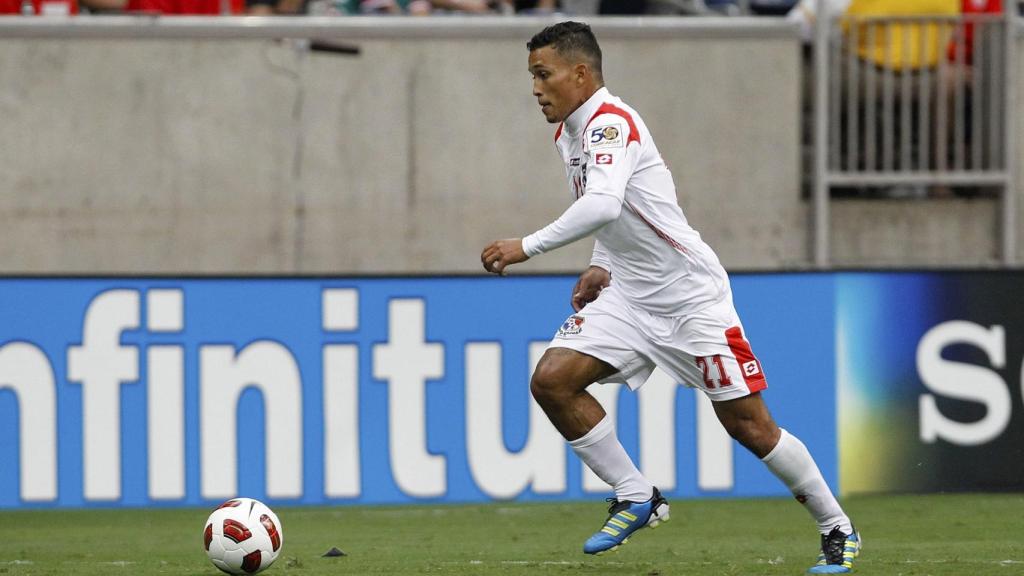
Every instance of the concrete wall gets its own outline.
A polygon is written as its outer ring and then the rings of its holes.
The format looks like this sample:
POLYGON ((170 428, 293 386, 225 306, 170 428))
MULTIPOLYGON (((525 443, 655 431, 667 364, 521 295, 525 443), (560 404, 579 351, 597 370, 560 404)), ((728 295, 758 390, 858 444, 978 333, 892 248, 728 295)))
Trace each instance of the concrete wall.
MULTIPOLYGON (((187 33, 168 25, 53 28, 52 32, 0 32, 0 273, 409 273, 478 272, 478 253, 490 239, 528 234, 558 216, 571 199, 552 141, 554 126, 546 125, 531 95, 524 42, 548 20, 475 19, 476 26, 368 19, 305 20, 320 34, 338 37, 362 49, 358 57, 305 51, 271 36, 295 35, 296 24, 282 25, 268 26, 194 27, 187 33)), ((731 269, 791 269, 811 266, 809 205, 800 195, 800 48, 794 29, 771 20, 658 19, 606 21, 595 25, 605 53, 605 74, 609 88, 641 111, 676 179, 683 210, 731 269)), ((927 201, 902 203, 836 202, 833 207, 833 258, 839 266, 981 265, 996 263, 998 207, 994 201, 927 201)), ((584 241, 526 263, 521 270, 573 272, 586 263, 591 243, 584 241)))
MULTIPOLYGON (((263 39, 24 38, 0 40, 0 246, 0 272, 273 273, 477 272, 481 247, 493 238, 525 235, 555 219, 572 199, 551 138, 555 127, 544 121, 531 94, 524 42, 544 21, 508 34, 419 35, 398 39, 385 28, 359 36, 359 57, 296 51, 292 43, 263 39)), ((777 24, 724 29, 690 27, 646 37, 615 28, 601 30, 608 86, 642 112, 675 176, 686 214, 733 267, 769 268, 806 262, 805 209, 799 199, 798 123, 799 45, 791 29, 777 24)), ((575 271, 588 262, 589 241, 528 262, 533 271, 575 271)))

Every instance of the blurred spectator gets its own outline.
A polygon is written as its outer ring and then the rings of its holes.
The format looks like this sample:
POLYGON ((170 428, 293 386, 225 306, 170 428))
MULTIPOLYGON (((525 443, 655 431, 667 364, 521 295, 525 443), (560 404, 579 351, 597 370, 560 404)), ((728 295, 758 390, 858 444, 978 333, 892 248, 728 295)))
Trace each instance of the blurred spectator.
POLYGON ((558 0, 412 0, 406 8, 407 12, 414 15, 420 15, 440 12, 445 13, 456 13, 491 14, 495 13, 508 14, 552 14, 558 9, 558 0))
MULTIPOLYGON (((805 43, 809 43, 813 41, 816 15, 817 0, 800 0, 795 6, 791 8, 786 17, 790 21, 798 23, 800 27, 801 36, 805 43)), ((837 15, 845 13, 850 3, 850 0, 826 0, 825 4, 830 14, 837 15)))
MULTIPOLYGON (((957 50, 962 49, 964 61, 967 65, 973 64, 974 56, 974 39, 975 25, 968 21, 963 28, 962 43, 957 41, 958 36, 950 43, 947 53, 948 60, 956 62, 958 58, 957 50)), ((975 14, 999 14, 1003 12, 1002 0, 962 0, 962 13, 966 15, 975 14)))
MULTIPOLYGON (((918 100, 922 93, 934 94, 936 104, 930 107, 929 115, 933 117, 948 93, 949 81, 939 82, 935 73, 924 76, 917 73, 923 69, 934 69, 944 57, 951 34, 951 25, 938 21, 926 23, 901 20, 897 17, 953 16, 959 13, 961 0, 826 0, 831 17, 846 16, 840 21, 845 37, 846 48, 858 56, 860 74, 856 86, 848 85, 849 76, 845 69, 833 70, 842 80, 838 102, 848 102, 847 92, 854 89, 857 108, 851 121, 846 105, 840 108, 842 127, 838 140, 845 156, 848 130, 856 130, 858 170, 878 171, 888 129, 890 146, 901 146, 904 126, 902 116, 909 108, 910 149, 912 159, 922 156, 916 134, 920 131, 918 100), (871 146, 877 154, 868 167, 865 151, 869 134, 873 134, 871 146), (865 77, 870 69, 876 80, 868 87, 865 77), (874 116, 873 128, 868 129, 863 119, 874 116), (888 76, 888 97, 883 85, 886 72, 888 76), (864 22, 862 18, 882 18, 877 22, 864 22), (906 100, 907 108, 901 103, 906 100)), ((807 42, 803 94, 804 151, 807 162, 811 165, 813 125, 814 73, 810 44, 814 37, 817 1, 802 0, 787 14, 787 19, 800 23, 802 37, 807 42)), ((834 188, 833 193, 840 195, 865 195, 887 197, 923 196, 928 191, 922 186, 898 186, 879 190, 834 188)), ((929 147, 938 146, 941 139, 932 137, 929 147)), ((889 148, 890 153, 897 156, 905 150, 889 148)))
MULTIPOLYGON (((947 138, 954 144, 960 141, 965 151, 971 149, 975 138, 975 122, 982 132, 993 128, 980 121, 986 117, 976 118, 974 112, 978 76, 976 76, 975 64, 985 71, 985 63, 995 56, 992 52, 993 46, 987 41, 991 34, 1002 35, 1002 25, 998 22, 974 22, 966 19, 949 43, 946 55, 952 71, 951 86, 947 93, 947 106, 962 119, 962 133, 958 135, 956 127, 952 122, 947 126, 947 138)), ((984 14, 997 15, 1003 12, 1002 0, 962 0, 961 8, 964 15, 977 15, 984 14)), ((952 186, 949 191, 956 196, 971 197, 994 193, 994 190, 976 186, 952 186)), ((948 160, 955 167, 957 157, 956 149, 951 149, 948 160)), ((980 105, 989 107, 991 103, 986 104, 982 95, 980 105)), ((989 115, 997 112, 986 110, 989 115)), ((1002 50, 1000 45, 996 50, 1002 50)))
MULTIPOLYGON (((240 14, 244 12, 244 0, 31 0, 33 13, 47 15, 66 15, 77 14, 80 10, 95 13, 117 12, 158 14, 193 15, 240 14)), ((0 14, 24 13, 22 0, 0 0, 0 14)))
POLYGON ((647 13, 647 0, 600 0, 599 7, 599 13, 603 15, 635 15, 647 13))
POLYGON ((477 14, 483 14, 496 12, 500 7, 500 2, 494 2, 486 0, 428 0, 431 6, 433 11, 470 13, 477 14))
POLYGON ((752 13, 759 15, 764 15, 781 16, 787 14, 798 2, 798 0, 750 0, 749 6, 752 13))
POLYGON ((201 15, 240 14, 244 12, 244 0, 109 0, 110 3, 120 10, 131 13, 152 13, 170 15, 201 15))
MULTIPOLYGON (((923 25, 919 23, 895 24, 880 23, 859 27, 856 40, 858 55, 864 60, 884 68, 901 69, 919 69, 923 67, 934 67, 942 56, 950 36, 948 27, 933 23, 923 25), (922 35, 926 43, 922 52, 922 35)), ((960 0, 851 0, 846 12, 847 16, 883 17, 888 16, 926 16, 957 15, 960 10, 960 0)))
POLYGON ((512 11, 518 14, 550 14, 555 12, 558 8, 558 4, 556 0, 505 0, 505 2, 511 6, 512 11))
MULTIPOLYGON (((397 14, 423 15, 447 13, 492 14, 497 12, 510 13, 514 10, 512 0, 311 0, 309 4, 308 13, 315 15, 397 14)), ((540 3, 554 2, 552 0, 541 0, 540 3)), ((282 0, 262 0, 266 1, 284 1, 282 0)))
MULTIPOLYGON (((891 96, 894 100, 891 110, 894 143, 901 140, 903 106, 898 104, 906 99, 911 104, 911 149, 914 156, 920 155, 918 134, 922 130, 916 121, 922 88, 936 95, 936 104, 930 114, 929 122, 933 124, 940 105, 951 92, 955 79, 944 80, 933 73, 927 76, 928 82, 922 86, 922 76, 917 73, 923 69, 934 69, 945 55, 945 49, 951 37, 951 26, 946 23, 890 22, 859 25, 851 41, 861 61, 882 71, 888 70, 894 73, 891 96), (908 90, 904 90, 904 76, 909 80, 908 90)), ((949 16, 959 14, 961 0, 852 0, 845 15, 853 17, 949 16)), ((864 106, 874 108, 876 116, 875 147, 884 154, 886 95, 881 86, 876 86, 875 94, 864 94, 864 106)), ((948 189, 944 186, 928 188, 922 185, 897 185, 874 191, 883 198, 919 198, 929 195, 948 196, 948 189)), ((928 155, 935 155, 934 162, 939 163, 938 156, 949 142, 951 136, 934 138, 928 155)), ((850 34, 851 21, 845 20, 843 29, 850 34)), ((893 149, 893 156, 899 156, 899 150, 893 149)), ((863 91, 863 84, 855 89, 863 91)))
POLYGON ((287 15, 293 15, 305 12, 306 4, 304 0, 246 0, 245 5, 245 10, 246 14, 256 16, 287 15))
POLYGON ((570 15, 593 15, 598 13, 600 0, 560 0, 561 11, 570 15))
MULTIPOLYGON (((337 16, 367 14, 398 14, 402 12, 402 6, 395 0, 311 0, 305 6, 305 10, 308 14, 316 16, 337 16)), ((263 0, 272 3, 276 3, 282 0, 263 0)), ((261 0, 246 0, 252 3, 261 0)), ((254 13, 250 6, 250 14, 254 13)))
POLYGON ((676 8, 675 13, 696 14, 723 14, 731 16, 753 15, 770 15, 779 16, 784 15, 797 4, 800 0, 650 0, 648 4, 648 12, 666 13, 664 9, 651 10, 649 4, 674 4, 676 8))
POLYGON ((46 15, 61 15, 65 16, 79 13, 78 0, 0 0, 0 14, 23 14, 46 15))

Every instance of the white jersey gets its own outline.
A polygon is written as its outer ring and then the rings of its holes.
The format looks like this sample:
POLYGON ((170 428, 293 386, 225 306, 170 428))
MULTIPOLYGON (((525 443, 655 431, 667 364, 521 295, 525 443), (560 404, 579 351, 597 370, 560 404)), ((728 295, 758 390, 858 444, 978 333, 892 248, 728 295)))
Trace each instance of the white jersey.
POLYGON ((591 264, 610 270, 613 284, 630 305, 659 316, 682 316, 704 309, 730 296, 728 277, 714 252, 688 223, 678 203, 672 177, 640 115, 602 87, 567 118, 555 134, 556 145, 565 163, 570 190, 576 200, 557 221, 523 239, 524 252, 531 257, 567 244, 591 234, 596 238, 591 264))

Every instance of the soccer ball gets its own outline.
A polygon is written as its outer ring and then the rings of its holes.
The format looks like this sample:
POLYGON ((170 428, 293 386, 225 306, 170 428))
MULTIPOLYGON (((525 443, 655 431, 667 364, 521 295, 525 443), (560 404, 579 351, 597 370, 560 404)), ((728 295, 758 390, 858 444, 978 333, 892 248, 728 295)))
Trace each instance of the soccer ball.
POLYGON ((213 511, 206 522, 204 532, 204 545, 211 562, 219 569, 230 574, 255 574, 269 567, 275 560, 280 552, 283 542, 283 533, 281 525, 275 513, 260 501, 248 498, 235 498, 225 502, 213 511))

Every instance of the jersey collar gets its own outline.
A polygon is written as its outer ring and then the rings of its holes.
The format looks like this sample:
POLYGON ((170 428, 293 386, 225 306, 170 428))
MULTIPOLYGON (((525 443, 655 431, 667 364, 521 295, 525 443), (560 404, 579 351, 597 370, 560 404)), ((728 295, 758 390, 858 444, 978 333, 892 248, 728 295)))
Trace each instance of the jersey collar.
POLYGON ((602 103, 611 97, 610 93, 606 87, 602 87, 595 92, 591 97, 578 108, 568 116, 564 122, 565 130, 571 135, 576 136, 584 129, 586 124, 602 103))

